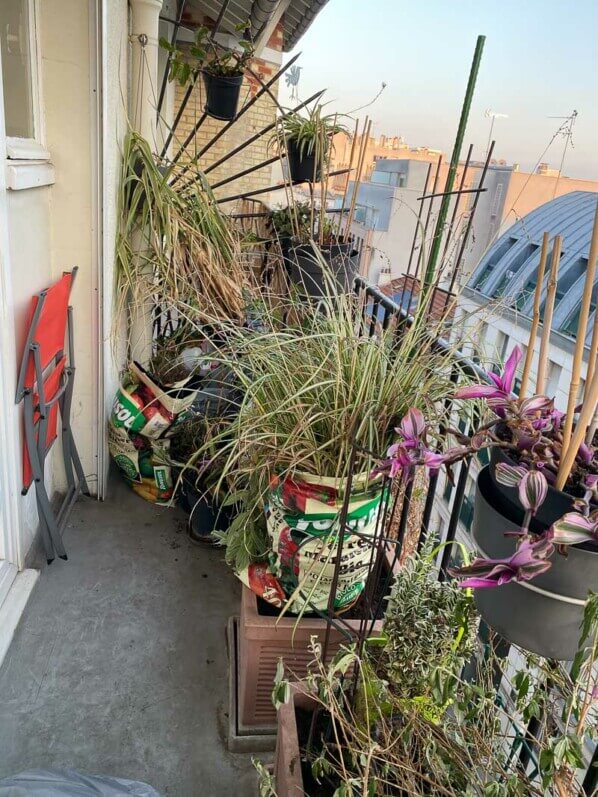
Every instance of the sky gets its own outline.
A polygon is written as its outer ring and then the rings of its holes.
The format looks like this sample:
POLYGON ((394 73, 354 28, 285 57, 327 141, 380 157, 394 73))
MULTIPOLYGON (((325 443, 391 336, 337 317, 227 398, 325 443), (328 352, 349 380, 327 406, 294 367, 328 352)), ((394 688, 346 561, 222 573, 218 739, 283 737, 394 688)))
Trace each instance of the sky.
MULTIPOLYGON (((509 116, 497 119, 494 126, 495 157, 519 163, 523 170, 532 170, 540 159, 558 169, 563 153, 564 138, 558 135, 543 157, 542 153, 563 121, 550 116, 567 116, 577 109, 578 115, 573 131, 573 147, 567 150, 563 175, 598 180, 598 47, 595 40, 598 27, 598 0, 389 0, 329 0, 297 47, 285 60, 301 50, 299 96, 302 100, 324 87, 331 111, 346 112, 372 101, 384 81, 388 85, 374 104, 356 114, 362 118, 369 113, 373 120, 373 135, 401 135, 410 146, 427 146, 451 153, 478 33, 487 36, 462 154, 472 142, 476 158, 485 156, 491 121, 484 115, 487 109, 509 116)), ((289 90, 281 81, 281 100, 288 103, 289 90)))

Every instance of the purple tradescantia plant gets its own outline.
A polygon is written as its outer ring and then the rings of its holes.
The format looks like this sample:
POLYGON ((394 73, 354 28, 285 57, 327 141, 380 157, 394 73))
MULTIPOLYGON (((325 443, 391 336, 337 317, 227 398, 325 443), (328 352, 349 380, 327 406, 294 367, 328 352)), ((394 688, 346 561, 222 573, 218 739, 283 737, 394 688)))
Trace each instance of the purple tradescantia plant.
POLYGON ((461 579, 461 586, 476 588, 494 587, 513 581, 528 581, 551 568, 550 558, 555 550, 564 553, 566 546, 590 541, 598 544, 598 509, 590 510, 598 501, 598 464, 595 447, 582 444, 577 453, 576 464, 573 470, 574 487, 585 496, 576 500, 572 506, 580 511, 570 511, 541 535, 530 532, 530 523, 547 497, 549 484, 553 484, 559 467, 562 445, 562 430, 564 415, 554 408, 553 400, 541 395, 520 399, 512 394, 516 370, 522 357, 521 349, 517 346, 507 360, 502 374, 487 373, 492 384, 467 386, 457 390, 455 397, 463 399, 484 399, 496 417, 467 436, 454 429, 447 430, 460 444, 441 453, 429 447, 427 425, 420 409, 410 409, 397 428, 398 441, 389 447, 386 458, 374 472, 411 480, 417 466, 424 466, 433 473, 443 465, 449 466, 486 448, 500 447, 513 459, 512 463, 498 463, 495 468, 496 480, 505 486, 517 489, 519 500, 525 512, 520 531, 504 533, 517 538, 517 547, 513 556, 503 559, 476 558, 470 566, 450 569, 451 575, 461 579))
MULTIPOLYGON (((517 345, 511 353, 501 375, 486 372, 490 384, 470 385, 457 389, 455 399, 483 399, 496 418, 482 428, 484 447, 500 446, 526 469, 542 469, 549 484, 555 483, 561 457, 564 414, 555 408, 553 400, 543 395, 536 395, 525 398, 519 398, 513 394, 516 370, 522 358, 521 348, 517 345)), ((578 449, 574 466, 571 472, 570 483, 576 486, 589 474, 595 473, 598 468, 595 447, 584 443, 578 449)), ((480 430, 475 435, 480 438, 480 430)), ((465 436, 459 435, 464 442, 465 436)))
POLYGON ((400 474, 408 479, 412 476, 414 469, 417 465, 424 465, 431 471, 438 470, 444 461, 444 457, 428 448, 426 437, 427 428, 424 417, 419 409, 411 408, 395 430, 400 438, 398 442, 390 446, 387 452, 387 458, 374 470, 372 475, 387 473, 392 479, 400 474))
POLYGON ((467 588, 484 588, 500 586, 513 581, 529 581, 552 566, 548 559, 554 551, 554 547, 548 538, 541 538, 533 542, 527 537, 522 540, 514 554, 510 557, 501 559, 477 558, 470 565, 459 568, 449 568, 449 574, 458 578, 462 579, 460 586, 467 588))
POLYGON ((570 512, 565 514, 561 519, 554 523, 551 529, 552 537, 553 542, 558 545, 569 545, 592 541, 598 543, 598 512, 596 510, 587 516, 576 512, 570 512))

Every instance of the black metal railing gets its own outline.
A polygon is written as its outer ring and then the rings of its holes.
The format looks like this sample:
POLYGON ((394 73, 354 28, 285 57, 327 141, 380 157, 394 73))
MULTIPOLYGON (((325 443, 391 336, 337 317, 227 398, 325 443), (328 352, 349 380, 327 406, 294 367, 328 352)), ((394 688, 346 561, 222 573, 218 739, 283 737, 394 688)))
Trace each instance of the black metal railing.
MULTIPOLYGON (((407 311, 359 275, 355 280, 355 291, 359 299, 362 316, 360 328, 363 335, 367 329, 369 336, 375 335, 379 329, 387 330, 392 322, 396 323, 399 334, 404 325, 410 326, 414 320, 407 311)), ((470 507, 465 506, 467 481, 472 459, 471 457, 461 462, 452 495, 448 525, 438 543, 445 543, 438 573, 439 580, 445 580, 453 546, 449 545, 456 537, 460 521, 464 514, 470 513, 470 507)), ((454 351, 454 346, 441 337, 434 340, 433 347, 436 351, 449 355, 452 366, 451 379, 456 386, 463 375, 481 382, 492 383, 487 373, 471 359, 462 353, 454 351)), ((418 549, 426 539, 435 502, 438 482, 438 472, 429 478, 424 503, 418 549)), ((580 797, 598 796, 598 745, 596 745, 583 780, 580 797)), ((521 730, 519 742, 521 747, 520 765, 524 767, 534 763, 533 737, 538 718, 532 718, 526 729, 521 730), (528 745, 524 740, 532 740, 528 745)), ((400 515, 397 550, 401 548, 401 535, 404 531, 411 505, 411 483, 404 492, 401 507, 393 506, 392 513, 398 511, 400 515)), ((493 644, 496 651, 500 650, 500 657, 507 659, 510 649, 509 643, 494 634, 493 644)), ((451 396, 445 399, 445 409, 449 418, 454 408, 451 396)), ((481 636, 488 635, 489 629, 482 621, 480 632, 481 636)))

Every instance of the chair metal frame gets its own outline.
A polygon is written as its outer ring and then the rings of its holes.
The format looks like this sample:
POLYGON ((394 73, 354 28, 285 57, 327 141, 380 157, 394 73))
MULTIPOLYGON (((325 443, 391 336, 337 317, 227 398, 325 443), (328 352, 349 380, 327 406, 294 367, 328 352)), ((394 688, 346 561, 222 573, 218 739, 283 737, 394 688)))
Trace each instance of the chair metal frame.
MULTIPOLYGON (((67 306, 66 331, 67 348, 58 351, 44 369, 40 353, 39 325, 49 288, 35 295, 37 300, 27 335, 19 375, 15 400, 17 404, 23 401, 24 426, 25 436, 24 447, 28 456, 35 490, 42 539, 48 564, 57 556, 64 560, 68 559, 62 538, 62 533, 74 504, 81 493, 90 495, 71 427, 71 413, 75 371, 73 328, 73 310, 71 304, 67 306), (58 436, 56 428, 58 413, 60 417, 63 460, 67 483, 67 490, 57 510, 53 509, 44 481, 44 469, 46 458, 58 436), (46 387, 50 379, 56 376, 56 369, 61 369, 60 380, 57 388, 50 396, 46 396, 46 387), (34 367, 33 384, 26 384, 31 360, 34 367), (57 414, 53 430, 51 424, 53 411, 57 414)), ((71 273, 70 293, 77 271, 76 266, 71 273)), ((26 495, 31 484, 23 484, 22 494, 26 495)))

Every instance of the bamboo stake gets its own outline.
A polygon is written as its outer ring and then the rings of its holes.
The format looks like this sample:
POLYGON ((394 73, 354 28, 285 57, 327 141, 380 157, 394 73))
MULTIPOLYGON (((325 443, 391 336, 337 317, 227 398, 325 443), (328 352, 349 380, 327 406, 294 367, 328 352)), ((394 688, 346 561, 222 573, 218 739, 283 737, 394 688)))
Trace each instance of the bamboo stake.
POLYGON ((358 168, 356 176, 350 209, 345 230, 345 238, 349 239, 350 230, 353 219, 356 203, 358 190, 361 180, 367 147, 369 140, 370 132, 373 121, 366 117, 366 122, 364 130, 362 145, 360 149, 360 156, 358 162, 358 168))
MULTIPOLYGON (((323 245, 323 225, 324 219, 325 197, 327 194, 327 183, 328 183, 326 175, 328 170, 328 160, 324 155, 325 150, 324 149, 325 144, 324 139, 324 132, 321 128, 319 131, 320 145, 322 148, 322 172, 320 178, 320 203, 319 226, 318 232, 320 245, 323 245)), ((335 117, 335 125, 336 123, 336 115, 335 117)))
POLYGON ((337 237, 340 237, 340 232, 343 214, 346 202, 351 173, 358 134, 359 124, 359 119, 356 119, 354 133, 351 145, 349 164, 349 172, 345 184, 339 218, 337 233, 337 237))
POLYGON ((573 425, 573 419, 579 391, 581 370, 583 362, 583 355, 585 348, 585 341, 591 301, 594 284, 594 278, 598 253, 598 203, 597 203, 586 272, 578 325, 572 370, 572 375, 568 398, 567 409, 564 422, 562 447, 564 451, 569 444, 573 425))
POLYGON ((587 428, 598 406, 598 369, 595 368, 590 386, 584 401, 583 407, 577 424, 567 448, 563 446, 562 451, 559 469, 555 486, 557 490, 562 490, 568 479, 578 451, 580 446, 583 441, 586 434, 587 428))
MULTIPOLYGON (((588 367, 586 377, 586 386, 591 382, 596 365, 598 354, 598 323, 596 323, 596 313, 595 313, 593 326, 593 330, 588 363, 588 367)), ((598 409, 594 416, 593 420, 588 429, 586 437, 586 442, 589 446, 592 443, 595 433, 598 428, 598 409)))
POLYGON ((520 390, 519 397, 525 399, 536 342, 536 337, 539 325, 541 296, 545 269, 548 254, 549 238, 549 232, 545 231, 543 235, 540 258, 536 278, 536 284, 534 300, 532 320, 520 390))
POLYGON ((539 356, 538 369, 538 373, 536 385, 536 394, 543 394, 545 389, 548 357, 548 351, 551 329, 555 298, 557 285, 559 264, 561 251, 562 239, 560 235, 556 235, 553 242, 553 247, 550 272, 548 281, 542 335, 539 356))

